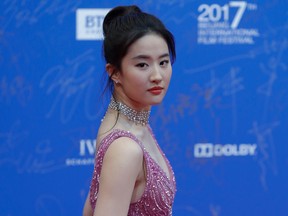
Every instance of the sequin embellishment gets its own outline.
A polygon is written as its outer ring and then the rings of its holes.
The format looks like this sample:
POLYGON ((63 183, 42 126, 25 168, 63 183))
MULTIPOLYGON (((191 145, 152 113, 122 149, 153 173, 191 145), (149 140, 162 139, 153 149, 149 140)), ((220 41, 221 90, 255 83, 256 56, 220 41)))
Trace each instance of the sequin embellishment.
MULTIPOLYGON (((174 173, 167 158, 161 150, 159 146, 158 147, 164 158, 169 169, 169 177, 163 170, 154 160, 145 149, 140 140, 129 132, 115 129, 108 135, 103 139, 101 143, 98 151, 96 157, 95 165, 90 187, 90 200, 92 208, 94 209, 96 204, 99 186, 99 182, 100 174, 105 153, 112 142, 118 138, 122 137, 126 137, 130 138, 136 142, 142 148, 145 162, 146 164, 147 180, 145 189, 143 194, 139 200, 135 202, 130 204, 128 216, 139 216, 143 215, 156 216, 172 216, 172 207, 175 195, 176 189, 176 185, 174 173)), ((150 127, 148 127, 155 141, 156 145, 158 145, 153 133, 150 127)))

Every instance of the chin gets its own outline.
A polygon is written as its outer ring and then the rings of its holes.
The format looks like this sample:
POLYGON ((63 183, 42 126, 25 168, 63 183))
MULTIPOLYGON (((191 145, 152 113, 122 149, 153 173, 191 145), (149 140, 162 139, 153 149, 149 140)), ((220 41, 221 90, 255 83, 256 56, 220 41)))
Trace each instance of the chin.
POLYGON ((158 105, 162 102, 162 98, 161 100, 157 100, 156 102, 156 100, 152 102, 151 101, 151 105, 158 105))

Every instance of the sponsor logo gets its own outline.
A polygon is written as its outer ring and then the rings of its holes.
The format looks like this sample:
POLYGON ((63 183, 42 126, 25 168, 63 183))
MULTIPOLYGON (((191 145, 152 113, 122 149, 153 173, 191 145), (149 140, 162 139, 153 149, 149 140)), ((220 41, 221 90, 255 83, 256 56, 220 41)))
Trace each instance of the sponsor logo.
POLYGON ((88 155, 93 156, 94 156, 96 148, 96 140, 80 140, 80 144, 79 153, 80 156, 86 156, 88 152, 88 155))
POLYGON ((102 26, 105 15, 109 12, 110 9, 77 9, 76 14, 76 39, 79 40, 101 40, 103 39, 103 35, 102 26))
POLYGON ((215 4, 207 5, 209 4, 201 4, 198 8, 199 15, 198 16, 198 35, 197 40, 198 44, 210 45, 215 44, 222 44, 226 45, 237 44, 255 44, 254 38, 259 36, 258 29, 252 28, 246 28, 241 25, 241 22, 244 16, 249 14, 250 15, 257 10, 258 6, 254 3, 249 3, 245 1, 231 1, 228 3, 223 5, 215 4))
POLYGON ((202 143, 198 143, 194 145, 194 157, 197 158, 202 158, 221 157, 242 156, 252 156, 256 154, 256 150, 257 146, 256 144, 222 144, 202 143))
POLYGON ((79 143, 79 153, 78 157, 71 158, 67 158, 65 162, 67 166, 79 166, 90 165, 94 164, 94 160, 96 148, 96 140, 82 139, 79 143))

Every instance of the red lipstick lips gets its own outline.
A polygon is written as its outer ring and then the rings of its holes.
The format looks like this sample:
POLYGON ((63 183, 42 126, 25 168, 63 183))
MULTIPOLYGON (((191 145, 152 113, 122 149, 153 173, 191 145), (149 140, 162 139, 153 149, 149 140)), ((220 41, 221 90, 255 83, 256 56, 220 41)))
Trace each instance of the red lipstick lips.
POLYGON ((163 87, 158 86, 148 89, 149 92, 155 95, 158 95, 162 93, 163 89, 163 87))

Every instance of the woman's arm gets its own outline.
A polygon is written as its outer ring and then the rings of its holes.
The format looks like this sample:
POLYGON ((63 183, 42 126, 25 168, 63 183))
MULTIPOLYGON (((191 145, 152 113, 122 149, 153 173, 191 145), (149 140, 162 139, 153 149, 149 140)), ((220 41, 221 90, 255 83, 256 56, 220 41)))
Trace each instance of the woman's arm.
POLYGON ((137 177, 142 170, 143 156, 143 152, 139 145, 129 138, 124 137, 115 140, 110 146, 107 151, 104 157, 100 178, 98 196, 94 213, 94 216, 127 216, 131 199, 133 193, 134 187, 137 177))
POLYGON ((90 203, 90 192, 89 192, 86 199, 84 206, 82 215, 85 216, 91 216, 93 215, 93 211, 90 203))

